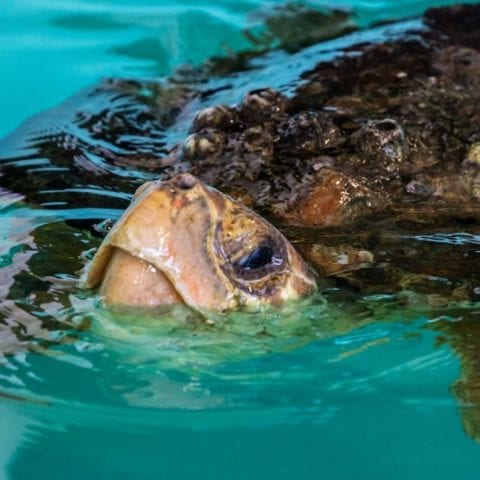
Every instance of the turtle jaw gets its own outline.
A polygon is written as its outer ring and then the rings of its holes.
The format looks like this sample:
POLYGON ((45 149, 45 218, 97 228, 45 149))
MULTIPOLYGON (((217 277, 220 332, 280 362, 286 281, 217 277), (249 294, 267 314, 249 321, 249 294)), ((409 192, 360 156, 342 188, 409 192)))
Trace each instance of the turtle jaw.
POLYGON ((116 248, 112 253, 109 263, 105 270, 104 278, 99 291, 100 296, 105 304, 114 305, 145 306, 152 306, 186 304, 175 287, 163 272, 154 266, 122 249, 116 248))
POLYGON ((152 182, 140 187, 132 203, 105 238, 89 268, 86 283, 87 287, 100 287, 100 293, 106 304, 141 305, 159 305, 183 303, 196 310, 227 310, 236 307, 236 300, 228 280, 219 269, 213 250, 212 233, 218 219, 217 204, 221 195, 212 193, 210 189, 189 174, 181 174, 166 182, 152 182))

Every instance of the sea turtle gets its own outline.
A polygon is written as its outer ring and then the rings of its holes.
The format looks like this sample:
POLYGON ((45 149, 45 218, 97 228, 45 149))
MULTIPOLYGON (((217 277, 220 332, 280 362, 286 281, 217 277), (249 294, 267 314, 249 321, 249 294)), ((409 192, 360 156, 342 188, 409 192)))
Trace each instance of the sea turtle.
MULTIPOLYGON (((480 6, 471 5, 429 10, 422 19, 386 25, 294 52, 252 58, 247 73, 235 72, 228 65, 239 66, 235 58, 175 76, 167 81, 110 80, 77 96, 55 110, 26 123, 0 144, 0 185, 22 196, 22 200, 58 213, 71 229, 93 229, 97 221, 126 207, 135 189, 145 181, 187 172, 265 216, 287 236, 322 277, 329 277, 337 287, 324 292, 334 302, 338 292, 394 294, 397 302, 429 304, 435 314, 478 299, 478 253, 480 161, 480 114, 477 107, 480 97, 480 6), (61 211, 64 206, 96 207, 90 216, 79 218, 61 211), (223 76, 214 76, 218 65, 222 66, 223 76)), ((473 317, 456 322, 438 321, 434 327, 452 344, 462 360, 464 375, 456 390, 461 398, 475 403, 464 417, 469 432, 479 437, 476 395, 479 377, 477 364, 478 330, 473 317)), ((17 274, 11 288, 20 288, 17 274)), ((38 281, 37 291, 48 290, 38 281)))
POLYGON ((151 306, 184 303, 195 309, 226 310, 242 306, 250 307, 265 304, 277 304, 306 295, 314 290, 315 280, 304 261, 282 234, 266 221, 240 203, 207 186, 190 174, 182 173, 165 182, 150 182, 139 188, 131 205, 110 231, 96 254, 87 274, 87 286, 94 287, 101 285, 100 293, 106 303, 134 306, 151 306))

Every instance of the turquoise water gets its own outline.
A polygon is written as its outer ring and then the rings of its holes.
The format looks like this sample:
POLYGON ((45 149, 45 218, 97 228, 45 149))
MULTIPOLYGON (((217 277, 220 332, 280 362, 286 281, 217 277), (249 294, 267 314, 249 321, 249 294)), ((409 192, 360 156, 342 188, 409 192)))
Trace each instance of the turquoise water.
MULTIPOLYGON (((215 2, 142 0, 136 2, 125 0, 110 1, 80 0, 49 0, 38 2, 31 0, 18 0, 2 4, 2 18, 0 64, 3 73, 0 95, 2 110, 0 117, 0 135, 7 133, 32 114, 53 106, 84 87, 108 76, 124 76, 165 75, 184 63, 200 63, 210 56, 225 53, 229 49, 240 50, 251 46, 242 33, 245 28, 254 28, 262 23, 262 13, 281 3, 277 0, 219 0, 215 2)), ((343 1, 330 0, 321 2, 307 1, 308 5, 353 8, 361 25, 385 19, 398 18, 419 14, 428 6, 439 6, 454 3, 447 0, 426 1, 410 0, 401 2, 369 0, 343 1)))
MULTIPOLYGON (((480 452, 477 444, 465 434, 451 385, 460 377, 460 363, 436 325, 477 318, 478 308, 467 306, 445 311, 402 309, 387 296, 363 298, 360 305, 334 305, 317 296, 297 305, 259 315, 236 314, 220 319, 215 328, 190 324, 184 311, 164 312, 161 325, 152 327, 148 317, 113 316, 77 287, 78 273, 99 241, 87 232, 69 227, 62 221, 92 216, 88 208, 50 210, 26 205, 19 196, 4 193, 0 198, 0 315, 0 350, 9 354, 0 358, 0 479, 114 479, 193 478, 364 479, 376 476, 394 479, 472 479, 478 476, 480 452)), ((1 93, 0 135, 13 130, 20 122, 107 76, 160 77, 187 62, 198 64, 213 54, 252 48, 241 31, 246 28, 261 30, 262 18, 279 2, 269 1, 164 2, 156 1, 37 1, 14 1, 2 7, 0 62, 4 73, 1 93)), ((352 8, 360 25, 419 13, 429 5, 442 5, 449 2, 381 1, 341 2, 352 8)), ((448 242, 453 250, 467 246, 476 253, 478 237, 461 235, 446 237, 432 235, 414 239, 420 242, 448 242)), ((279 78, 281 61, 264 72, 253 73, 247 84, 279 78)), ((99 218, 117 217, 121 210, 107 206, 95 211, 99 218)), ((42 169, 41 159, 24 159, 33 168, 42 169)), ((322 5, 338 6, 333 0, 322 5)))

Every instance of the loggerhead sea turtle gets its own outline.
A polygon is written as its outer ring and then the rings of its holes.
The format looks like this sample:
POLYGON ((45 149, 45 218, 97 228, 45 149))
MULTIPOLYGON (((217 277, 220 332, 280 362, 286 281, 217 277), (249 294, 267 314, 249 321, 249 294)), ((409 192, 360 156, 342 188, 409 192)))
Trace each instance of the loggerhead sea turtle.
POLYGON ((131 205, 110 231, 95 256, 89 269, 86 284, 91 287, 101 285, 100 293, 106 303, 134 306, 152 306, 183 303, 195 309, 226 310, 242 306, 253 306, 265 304, 277 304, 306 295, 314 290, 315 280, 302 258, 278 230, 240 203, 207 186, 188 173, 182 173, 165 182, 150 182, 139 188, 131 205))
MULTIPOLYGON (((477 238, 479 228, 480 140, 478 103, 480 94, 480 6, 471 5, 429 10, 422 19, 387 25, 298 51, 253 59, 247 75, 236 72, 215 78, 215 63, 202 71, 191 71, 165 82, 112 80, 78 95, 57 110, 31 120, 1 143, 1 186, 21 195, 25 201, 53 209, 63 204, 123 209, 134 190, 144 181, 159 177, 166 179, 179 172, 188 172, 267 217, 282 230, 322 276, 329 276, 341 289, 364 293, 399 293, 398 302, 426 301, 436 312, 456 304, 479 300, 477 238), (449 238, 457 242, 458 248, 452 248, 449 238), (118 195, 104 195, 110 189, 118 195)), ((479 437, 478 391, 478 330, 474 316, 458 322, 436 322, 435 327, 461 356, 464 374, 455 391, 471 406, 465 409, 465 425, 472 436, 479 437)), ((66 219, 72 228, 90 228, 99 218, 66 219)), ((229 62, 220 62, 223 72, 229 69, 229 62)))

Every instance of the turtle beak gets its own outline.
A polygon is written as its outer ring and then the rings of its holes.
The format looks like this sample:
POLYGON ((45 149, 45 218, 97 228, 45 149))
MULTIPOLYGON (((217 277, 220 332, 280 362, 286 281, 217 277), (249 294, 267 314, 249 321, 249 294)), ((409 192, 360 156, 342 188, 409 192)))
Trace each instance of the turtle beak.
MULTIPOLYGON (((169 279, 159 268, 141 258, 142 250, 139 245, 136 245, 135 238, 131 238, 127 242, 123 242, 123 248, 116 248, 111 252, 99 293, 106 304, 121 304, 145 306, 184 304, 184 300, 177 291, 174 284, 169 279), (131 250, 137 250, 139 256, 132 255, 131 250)), ((163 184, 162 188, 168 185, 183 191, 193 188, 199 181, 190 174, 179 174, 169 182, 163 184)), ((135 204, 139 204, 147 198, 152 191, 158 190, 158 185, 154 182, 149 182, 138 187, 134 197, 135 204)), ((184 202, 183 197, 178 196, 172 201, 171 209, 181 209, 184 202)), ((123 236, 130 227, 122 220, 115 238, 123 236)), ((161 229, 164 218, 161 216, 154 221, 155 217, 151 217, 155 227, 161 229)), ((164 205, 168 207, 169 200, 164 205)))
POLYGON ((100 247, 90 267, 86 284, 90 287, 100 286, 100 292, 107 303, 155 305, 177 303, 185 303, 193 308, 222 309, 231 308, 233 300, 230 291, 230 284, 219 269, 214 257, 213 234, 218 221, 216 207, 212 192, 195 177, 189 174, 180 174, 165 182, 153 182, 140 188, 131 204, 109 233, 100 247))
POLYGON ((185 303, 165 274, 152 265, 122 249, 115 248, 106 269, 99 293, 105 303, 113 305, 151 306, 183 304, 185 303))

